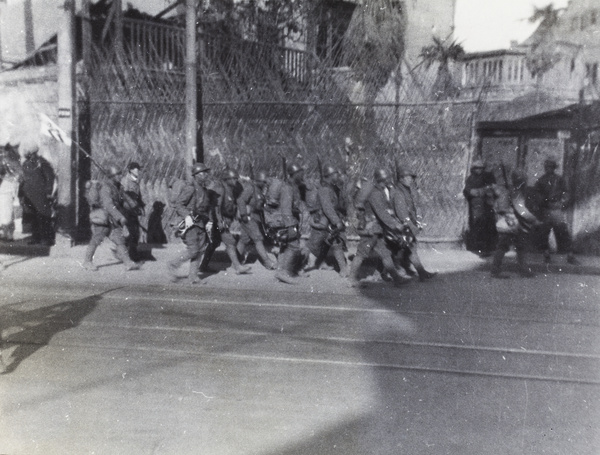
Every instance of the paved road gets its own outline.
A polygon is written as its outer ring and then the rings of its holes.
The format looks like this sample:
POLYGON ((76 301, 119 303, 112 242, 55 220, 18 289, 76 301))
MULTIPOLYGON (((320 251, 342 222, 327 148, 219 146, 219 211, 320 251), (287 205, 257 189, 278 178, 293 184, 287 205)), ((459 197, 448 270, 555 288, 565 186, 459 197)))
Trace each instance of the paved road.
POLYGON ((259 270, 252 276, 214 278, 236 280, 235 289, 208 284, 198 287, 163 284, 128 284, 123 280, 54 280, 49 275, 33 287, 21 276, 1 282, 0 309, 7 372, 0 377, 0 454, 258 454, 262 455, 393 454, 597 454, 600 450, 600 387, 599 276, 547 274, 533 279, 491 280, 485 271, 446 268, 434 282, 411 284, 400 290, 378 282, 361 291, 340 287, 333 272, 322 272, 299 287, 279 285, 259 270))

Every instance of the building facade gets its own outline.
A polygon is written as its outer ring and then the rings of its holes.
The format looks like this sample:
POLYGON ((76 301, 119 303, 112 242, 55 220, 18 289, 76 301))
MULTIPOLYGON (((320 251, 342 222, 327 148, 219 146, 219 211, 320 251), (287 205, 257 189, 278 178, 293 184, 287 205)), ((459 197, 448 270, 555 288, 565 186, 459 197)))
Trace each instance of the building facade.
POLYGON ((600 63, 600 3, 596 0, 571 0, 565 10, 561 11, 555 23, 549 27, 540 26, 533 35, 521 44, 513 43, 510 49, 467 54, 460 65, 461 97, 465 99, 477 97, 483 89, 486 100, 493 101, 507 101, 534 91, 542 91, 551 96, 564 100, 565 105, 582 100, 596 100, 600 98, 600 80, 598 67, 600 63))

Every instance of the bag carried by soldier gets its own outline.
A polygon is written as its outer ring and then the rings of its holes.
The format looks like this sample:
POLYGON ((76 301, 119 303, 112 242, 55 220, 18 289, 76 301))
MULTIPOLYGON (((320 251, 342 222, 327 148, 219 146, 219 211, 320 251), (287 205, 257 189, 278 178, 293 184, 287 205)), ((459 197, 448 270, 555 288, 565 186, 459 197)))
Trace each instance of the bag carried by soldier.
POLYGON ((269 182, 268 187, 266 191, 265 204, 263 211, 264 216, 265 230, 283 228, 285 225, 281 211, 279 209, 282 186, 283 186, 283 181, 273 177, 269 182))
POLYGON ((92 224, 99 226, 109 226, 109 221, 108 214, 106 210, 102 208, 101 198, 100 194, 102 186, 101 182, 97 180, 91 180, 85 183, 85 198, 89 205, 90 209, 89 219, 92 224))

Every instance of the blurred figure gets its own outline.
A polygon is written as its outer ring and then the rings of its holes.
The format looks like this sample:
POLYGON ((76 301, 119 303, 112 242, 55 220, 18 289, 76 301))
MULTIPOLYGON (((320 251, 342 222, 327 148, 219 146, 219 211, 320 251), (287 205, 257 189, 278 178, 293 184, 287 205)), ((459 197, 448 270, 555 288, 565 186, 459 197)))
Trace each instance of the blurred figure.
POLYGON ((6 240, 11 241, 14 239, 15 223, 15 208, 18 204, 19 178, 13 171, 9 165, 0 161, 0 240, 6 240))
POLYGON ((544 165, 545 173, 537 181, 534 187, 539 196, 541 213, 541 217, 544 224, 540 229, 543 240, 544 258, 547 263, 551 262, 551 257, 548 239, 551 231, 554 231, 559 252, 563 252, 567 254, 566 261, 571 264, 579 264, 578 260, 574 256, 572 248, 572 240, 566 218, 565 210, 569 201, 569 195, 564 178, 556 173, 558 166, 557 160, 550 158, 545 160, 544 165))
POLYGON ((145 204, 142 198, 139 181, 141 166, 136 162, 131 162, 127 167, 127 173, 121 180, 121 190, 123 197, 123 204, 124 214, 127 220, 127 226, 129 233, 126 241, 130 257, 135 261, 139 260, 138 246, 140 237, 140 231, 141 227, 139 218, 145 214, 145 204))
POLYGON ((265 236, 263 223, 264 217, 265 191, 268 184, 268 179, 267 174, 263 171, 259 171, 256 176, 251 175, 251 180, 243 183, 243 190, 238 199, 237 203, 240 219, 240 224, 241 234, 237 244, 237 250, 241 257, 245 258, 248 253, 249 247, 253 244, 264 267, 270 270, 274 270, 277 266, 270 257, 265 246, 265 236))
POLYGON ((492 263, 491 276, 495 278, 509 278, 509 275, 501 271, 503 258, 513 244, 517 255, 518 270, 521 276, 533 278, 534 274, 527 263, 526 248, 530 231, 539 222, 528 205, 529 199, 526 174, 520 170, 516 170, 511 173, 510 181, 506 181, 506 186, 500 186, 496 188, 496 205, 498 240, 492 263))
POLYGON ((275 275, 275 279, 288 284, 297 284, 297 268, 299 260, 302 255, 300 243, 300 221, 302 197, 301 190, 304 186, 304 169, 298 164, 292 163, 286 166, 285 172, 288 178, 284 181, 272 182, 266 199, 265 216, 265 223, 272 239, 280 248, 278 259, 278 269, 275 275), (273 190, 277 185, 277 191, 273 190))
POLYGON ((41 244, 45 246, 53 245, 55 236, 53 224, 54 205, 56 188, 54 171, 48 161, 38 155, 39 147, 35 142, 26 142, 20 145, 20 151, 25 160, 22 165, 23 179, 20 190, 24 212, 30 213, 32 234, 30 244, 41 244))
POLYGON ((480 160, 474 160, 471 166, 471 172, 466 181, 463 192, 464 196, 468 202, 469 212, 469 226, 466 243, 468 250, 478 254, 482 257, 487 257, 493 252, 497 239, 497 234, 495 226, 494 199, 494 190, 493 186, 496 182, 493 173, 485 171, 485 164, 480 160))
POLYGON ((115 245, 114 255, 123 263, 127 271, 138 270, 140 266, 130 258, 126 245, 126 232, 127 220, 122 202, 119 179, 122 171, 114 166, 108 166, 104 181, 98 182, 99 202, 90 203, 90 217, 92 232, 92 237, 86 250, 84 261, 82 265, 86 270, 97 271, 98 267, 93 264, 93 258, 96 250, 107 236, 115 245))
POLYGON ((215 209, 218 228, 220 233, 222 242, 225 244, 226 252, 232 263, 234 269, 237 274, 245 274, 250 272, 250 267, 240 263, 236 246, 237 241, 230 230, 237 213, 238 207, 237 202, 243 191, 243 187, 239 180, 239 173, 233 169, 226 169, 222 181, 222 191, 218 193, 219 195, 215 209))
POLYGON ((343 181, 339 170, 331 166, 324 166, 321 171, 321 179, 320 184, 316 190, 315 206, 311 215, 310 228, 310 235, 306 246, 309 251, 308 262, 305 268, 306 271, 317 268, 331 250, 337 263, 340 276, 347 277, 348 269, 345 253, 346 248, 345 219, 347 214, 346 201, 342 193, 343 181))

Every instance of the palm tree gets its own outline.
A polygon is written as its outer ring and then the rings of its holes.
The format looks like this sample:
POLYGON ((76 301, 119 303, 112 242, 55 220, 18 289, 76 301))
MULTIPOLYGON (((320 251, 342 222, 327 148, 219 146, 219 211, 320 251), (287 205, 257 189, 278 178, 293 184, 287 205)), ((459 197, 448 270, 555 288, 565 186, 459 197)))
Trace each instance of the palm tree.
POLYGON ((419 56, 428 70, 434 64, 438 64, 437 75, 433 85, 431 93, 434 100, 439 100, 455 98, 459 93, 460 89, 454 81, 450 69, 450 62, 459 60, 464 56, 465 52, 461 44, 457 43, 456 40, 449 42, 433 35, 433 44, 423 47, 419 56))
POLYGON ((549 70, 562 58, 562 54, 556 49, 554 33, 554 28, 558 21, 561 9, 555 9, 553 3, 541 8, 534 7, 533 15, 527 20, 533 24, 541 19, 540 24, 528 41, 530 45, 529 51, 526 60, 527 67, 533 76, 541 76, 549 70))
POLYGON ((375 139, 375 113, 372 106, 380 90, 385 86, 393 72, 398 69, 405 52, 404 38, 406 27, 406 18, 397 1, 393 0, 380 0, 378 1, 364 2, 356 7, 354 11, 344 37, 343 46, 344 59, 353 71, 353 76, 361 83, 367 108, 365 109, 364 140, 370 141, 375 139))

